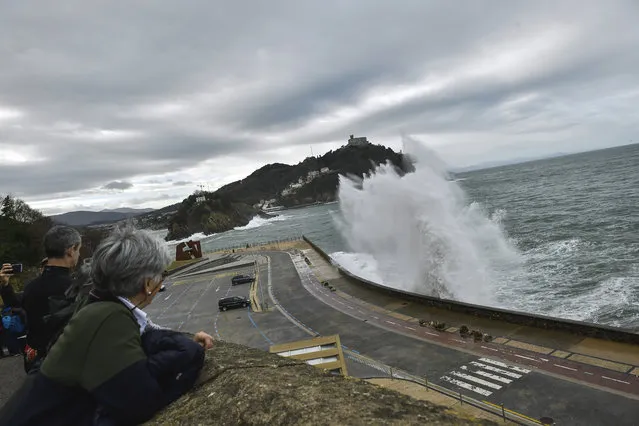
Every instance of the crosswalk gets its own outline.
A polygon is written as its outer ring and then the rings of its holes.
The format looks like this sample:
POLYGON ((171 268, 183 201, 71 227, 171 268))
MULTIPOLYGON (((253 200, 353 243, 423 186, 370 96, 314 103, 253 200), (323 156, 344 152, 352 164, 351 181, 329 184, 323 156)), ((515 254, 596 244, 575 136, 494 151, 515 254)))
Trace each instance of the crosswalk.
POLYGON ((481 358, 476 361, 472 361, 448 373, 439 379, 443 381, 464 389, 471 391, 486 397, 528 374, 530 370, 487 358, 481 358))

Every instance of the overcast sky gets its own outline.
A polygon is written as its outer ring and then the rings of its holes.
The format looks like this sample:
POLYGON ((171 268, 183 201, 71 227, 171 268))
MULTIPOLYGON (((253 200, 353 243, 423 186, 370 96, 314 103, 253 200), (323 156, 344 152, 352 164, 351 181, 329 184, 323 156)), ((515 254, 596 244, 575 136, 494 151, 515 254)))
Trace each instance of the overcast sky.
POLYGON ((639 142, 639 1, 376 1, 372 0, 278 1, 114 1, 0 1, 0 193, 12 192, 48 214, 71 210, 127 207, 161 207, 180 200, 202 185, 211 189, 243 177, 268 162, 298 163, 313 150, 320 154, 343 144, 351 133, 367 136, 372 142, 400 148, 400 132, 412 134, 436 150, 452 166, 466 166, 483 162, 585 150, 639 142))

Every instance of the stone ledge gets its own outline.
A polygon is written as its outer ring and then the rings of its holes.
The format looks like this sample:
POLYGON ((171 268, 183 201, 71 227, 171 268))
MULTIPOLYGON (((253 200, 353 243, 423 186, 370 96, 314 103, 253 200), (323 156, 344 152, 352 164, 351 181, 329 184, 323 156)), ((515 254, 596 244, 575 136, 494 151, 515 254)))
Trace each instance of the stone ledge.
POLYGON ((333 376, 319 369, 297 361, 240 345, 224 342, 216 342, 215 348, 207 352, 206 362, 200 379, 194 389, 158 414, 148 425, 227 425, 236 424, 257 425, 290 424, 327 425, 331 424, 368 425, 495 425, 496 423, 483 419, 476 419, 452 412, 445 407, 425 401, 420 401, 393 391, 356 379, 333 376))

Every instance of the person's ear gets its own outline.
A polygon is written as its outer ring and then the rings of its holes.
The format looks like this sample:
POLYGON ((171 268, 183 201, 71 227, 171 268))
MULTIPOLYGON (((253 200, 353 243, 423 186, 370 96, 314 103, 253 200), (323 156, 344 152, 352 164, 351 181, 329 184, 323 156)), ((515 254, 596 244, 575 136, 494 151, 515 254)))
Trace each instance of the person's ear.
POLYGON ((150 279, 146 279, 144 284, 143 289, 144 292, 147 296, 152 294, 152 280, 150 279))

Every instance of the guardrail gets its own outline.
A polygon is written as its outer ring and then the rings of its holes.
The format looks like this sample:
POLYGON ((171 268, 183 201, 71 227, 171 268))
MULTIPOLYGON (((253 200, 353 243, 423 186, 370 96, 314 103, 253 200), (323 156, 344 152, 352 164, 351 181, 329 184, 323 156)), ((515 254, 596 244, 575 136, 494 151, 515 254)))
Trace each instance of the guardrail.
POLYGON ((494 320, 546 329, 566 331, 572 333, 605 340, 634 344, 639 344, 639 334, 631 330, 565 319, 554 318, 545 316, 473 304, 423 295, 389 287, 364 279, 353 274, 339 265, 326 253, 304 235, 303 238, 319 255, 332 264, 345 276, 357 283, 377 288, 383 292, 424 305, 494 320))
POLYGON ((260 241, 241 244, 237 244, 232 246, 227 246, 220 248, 210 248, 206 250, 207 253, 218 252, 230 252, 244 250, 268 245, 272 245, 290 242, 302 240, 304 236, 300 235, 300 236, 289 237, 280 239, 260 241))
MULTIPOLYGON (((545 425, 541 421, 524 415, 515 411, 505 408, 504 404, 493 404, 486 401, 481 401, 450 390, 428 381, 427 378, 422 378, 406 373, 397 373, 395 368, 390 368, 389 376, 377 376, 357 377, 362 380, 381 379, 401 380, 419 385, 429 390, 432 390, 439 393, 459 401, 461 405, 465 404, 500 417, 505 421, 509 421, 516 424, 528 426, 545 425)), ((350 353, 347 357, 351 357, 350 353)))

